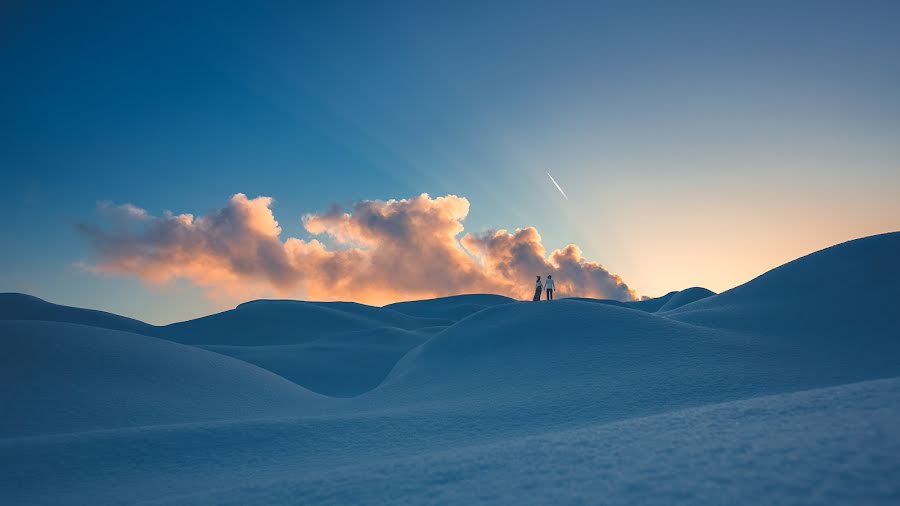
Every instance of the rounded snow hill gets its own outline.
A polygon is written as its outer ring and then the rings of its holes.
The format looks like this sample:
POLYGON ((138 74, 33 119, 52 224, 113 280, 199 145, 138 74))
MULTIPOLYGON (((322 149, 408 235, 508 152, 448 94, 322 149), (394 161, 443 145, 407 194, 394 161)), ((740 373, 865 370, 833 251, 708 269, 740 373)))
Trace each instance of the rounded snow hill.
POLYGON ((672 291, 662 296, 654 298, 642 300, 624 302, 623 304, 627 307, 653 313, 657 311, 662 307, 679 292, 677 291, 672 291))
POLYGON ((426 340, 430 334, 414 331, 407 331, 393 327, 383 327, 375 329, 355 331, 324 337, 311 342, 292 345, 244 346, 202 345, 205 349, 233 357, 266 369, 315 392, 329 396, 344 397, 356 396, 378 386, 399 359, 408 351, 426 340))
POLYGON ((893 343, 895 349, 900 341, 900 236, 900 231, 850 241, 824 249, 782 265, 738 287, 668 312, 666 316, 687 323, 775 336, 793 340, 803 337, 815 347, 829 346, 836 341, 849 346, 860 347, 879 345, 886 341, 893 343))
MULTIPOLYGON (((755 387, 769 375, 771 368, 735 367, 746 344, 742 340, 640 311, 603 304, 564 299, 540 303, 526 302, 490 307, 444 330, 404 356, 381 386, 357 399, 375 406, 427 406, 468 419, 466 423, 509 424, 538 428, 544 424, 576 419, 613 419, 748 396, 760 390, 755 387), (730 376, 733 380, 724 382, 719 378, 730 376)), ((764 364, 757 350, 745 362, 751 365, 764 364)))
POLYGON ((4 408, 0 420, 0 438, 53 433, 63 433, 136 426, 217 420, 295 415, 313 413, 328 400, 263 369, 219 354, 142 335, 66 323, 31 321, 2 321, 0 325, 0 404, 4 408))
POLYGON ((714 295, 716 293, 707 289, 699 287, 693 287, 680 291, 673 291, 659 297, 649 299, 630 301, 621 301, 609 299, 599 299, 583 297, 568 297, 565 299, 611 305, 629 308, 646 312, 653 313, 670 310, 706 297, 714 295))
MULTIPOLYGON (((775 318, 768 328, 783 329, 773 334, 757 334, 717 327, 715 317, 701 325, 615 306, 564 299, 539 304, 528 302, 490 307, 440 332, 402 358, 382 385, 359 398, 375 405, 415 406, 439 410, 484 426, 495 423, 532 427, 575 420, 613 420, 692 406, 900 375, 900 334, 896 315, 881 313, 879 321, 852 334, 823 335, 829 346, 790 333, 802 322, 775 318), (889 329, 894 329, 890 339, 884 338, 889 329)), ((764 289, 756 295, 763 301, 781 296, 780 288, 769 295, 764 289)), ((807 318, 830 318, 827 307, 807 318)), ((710 297, 684 307, 708 303, 718 297, 710 297)), ((753 318, 765 321, 766 314, 758 311, 753 318)), ((855 319, 853 315, 838 312, 839 317, 855 319)))
POLYGON ((448 326, 452 321, 441 319, 413 317, 388 309, 347 302, 312 302, 285 300, 259 300, 238 305, 235 309, 201 318, 173 324, 160 328, 156 335, 174 341, 187 344, 222 345, 281 345, 308 342, 332 334, 386 327, 394 327, 407 330, 433 326, 448 326))
POLYGON ((564 297, 565 300, 585 302, 609 305, 626 308, 632 307, 628 303, 621 301, 610 299, 599 299, 587 297, 564 297))
POLYGON ((505 296, 490 294, 467 294, 431 299, 394 303, 383 307, 408 315, 426 318, 437 318, 457 321, 488 307, 516 302, 516 300, 505 296))
POLYGON ((656 311, 661 313, 663 312, 672 310, 705 298, 716 295, 713 291, 700 287, 692 287, 675 293, 656 311))
POLYGON ((155 326, 133 319, 102 311, 65 306, 51 303, 34 296, 18 293, 0 293, 0 320, 32 320, 65 322, 144 334, 151 334, 156 330, 155 326))

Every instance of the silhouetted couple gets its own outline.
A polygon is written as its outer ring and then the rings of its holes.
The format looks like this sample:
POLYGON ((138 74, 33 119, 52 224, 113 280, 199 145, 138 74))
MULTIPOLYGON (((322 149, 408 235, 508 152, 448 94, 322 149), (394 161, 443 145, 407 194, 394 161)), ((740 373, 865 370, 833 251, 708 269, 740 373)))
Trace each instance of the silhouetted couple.
POLYGON ((553 300, 553 292, 555 287, 554 282, 551 275, 548 275, 545 283, 542 285, 540 276, 536 276, 535 293, 534 291, 533 301, 540 301, 542 289, 546 290, 546 300, 553 300))

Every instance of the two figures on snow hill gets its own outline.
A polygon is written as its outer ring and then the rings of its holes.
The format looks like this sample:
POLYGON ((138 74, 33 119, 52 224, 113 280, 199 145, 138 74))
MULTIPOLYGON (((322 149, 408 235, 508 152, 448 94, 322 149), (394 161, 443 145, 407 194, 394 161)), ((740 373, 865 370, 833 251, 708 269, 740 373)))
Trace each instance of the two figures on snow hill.
POLYGON ((551 275, 548 275, 545 283, 542 285, 540 276, 536 276, 535 290, 533 298, 533 301, 537 301, 541 300, 542 289, 546 290, 546 300, 553 300, 553 292, 555 287, 554 282, 551 275))

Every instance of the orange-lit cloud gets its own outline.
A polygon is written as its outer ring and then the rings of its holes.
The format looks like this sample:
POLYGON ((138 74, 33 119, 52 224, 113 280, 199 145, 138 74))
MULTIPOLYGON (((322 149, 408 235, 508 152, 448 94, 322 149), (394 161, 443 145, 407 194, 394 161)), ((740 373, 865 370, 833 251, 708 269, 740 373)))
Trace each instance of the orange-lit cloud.
POLYGON ((154 284, 182 278, 207 289, 211 296, 223 300, 274 295, 324 300, 350 300, 374 304, 463 293, 499 293, 518 298, 530 298, 535 275, 553 274, 560 296, 586 296, 633 300, 634 294, 621 279, 598 264, 584 259, 581 250, 574 244, 547 254, 536 229, 529 227, 511 233, 503 230, 460 236, 464 231, 463 222, 469 211, 469 200, 454 195, 432 198, 426 193, 412 199, 359 201, 347 212, 337 209, 321 214, 304 215, 303 225, 311 235, 329 239, 330 247, 315 239, 307 240, 291 237, 282 242, 280 227, 271 210, 271 197, 248 198, 240 193, 233 196, 224 207, 199 217, 188 214, 153 216, 137 206, 101 204, 99 210, 106 219, 105 226, 79 225, 79 229, 92 243, 98 256, 94 271, 135 276, 154 284))

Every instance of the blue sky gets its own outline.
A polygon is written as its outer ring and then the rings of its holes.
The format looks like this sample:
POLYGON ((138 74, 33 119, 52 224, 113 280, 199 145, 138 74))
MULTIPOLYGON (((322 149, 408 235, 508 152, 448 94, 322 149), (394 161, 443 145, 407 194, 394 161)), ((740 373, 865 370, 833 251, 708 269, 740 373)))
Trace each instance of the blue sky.
POLYGON ((165 210, 203 215, 237 193, 271 196, 284 236, 308 237, 299 216, 357 200, 457 194, 472 202, 465 229, 537 227, 548 250, 574 243, 641 294, 655 295, 697 284, 722 291, 795 257, 850 238, 900 229, 900 3, 868 2, 476 2, 420 3, 331 2, 318 5, 235 3, 130 2, 50 4, 20 2, 0 7, 0 162, 2 169, 0 291, 24 291, 55 302, 100 308, 160 323, 199 315, 219 307, 187 282, 151 287, 133 278, 93 274, 72 266, 95 255, 74 225, 94 220, 97 202, 131 203, 158 215, 165 210), (550 171, 571 198, 563 201, 544 174, 550 171))

